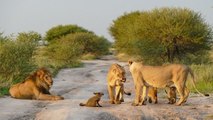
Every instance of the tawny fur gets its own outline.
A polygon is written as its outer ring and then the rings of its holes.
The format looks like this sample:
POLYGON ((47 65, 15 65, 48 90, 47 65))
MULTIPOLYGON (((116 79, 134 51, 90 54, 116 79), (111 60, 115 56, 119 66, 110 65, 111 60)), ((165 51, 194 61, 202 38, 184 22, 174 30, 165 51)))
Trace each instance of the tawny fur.
POLYGON ((107 76, 108 91, 110 100, 111 105, 112 104, 122 104, 120 103, 125 101, 124 100, 123 96, 124 94, 131 95, 131 93, 126 93, 124 90, 124 83, 126 80, 126 78, 125 73, 126 75, 124 68, 118 64, 112 64, 110 68, 109 69, 107 76), (114 92, 115 90, 115 94, 114 92))
POLYGON ((96 92, 98 93, 93 93, 96 95, 92 97, 86 102, 86 104, 82 103, 78 104, 81 106, 94 107, 102 107, 99 103, 99 102, 101 99, 101 98, 104 94, 101 92, 96 92))
POLYGON ((158 103, 157 94, 157 88, 151 87, 149 87, 148 94, 148 99, 149 103, 154 103, 154 104, 158 103))
POLYGON ((53 83, 53 81, 50 73, 47 69, 43 68, 42 68, 40 69, 39 69, 31 75, 28 76, 23 82, 15 84, 16 85, 11 86, 10 90, 9 88, 9 92, 11 96, 11 97, 19 99, 28 99, 45 100, 60 100, 64 98, 60 96, 55 96, 50 94, 49 90, 51 87, 53 83))
POLYGON ((172 104, 176 103, 177 96, 176 93, 176 87, 172 86, 173 87, 168 87, 170 88, 166 89, 167 97, 169 101, 168 104, 172 104))
POLYGON ((194 79, 194 75, 192 71, 188 66, 179 64, 172 64, 165 66, 147 66, 142 64, 144 63, 140 62, 135 62, 129 61, 129 68, 133 78, 135 86, 135 89, 136 93, 134 103, 131 105, 138 106, 136 105, 141 105, 141 102, 143 103, 147 96, 149 86, 153 87, 160 88, 170 87, 171 85, 175 85, 180 96, 180 98, 176 105, 180 105, 186 101, 189 95, 189 91, 187 87, 186 86, 186 82, 188 74, 190 74, 192 78, 192 82, 197 92, 204 96, 204 94, 203 94, 196 89, 194 79), (142 98, 143 98, 142 101, 140 102, 141 91, 143 91, 142 98))

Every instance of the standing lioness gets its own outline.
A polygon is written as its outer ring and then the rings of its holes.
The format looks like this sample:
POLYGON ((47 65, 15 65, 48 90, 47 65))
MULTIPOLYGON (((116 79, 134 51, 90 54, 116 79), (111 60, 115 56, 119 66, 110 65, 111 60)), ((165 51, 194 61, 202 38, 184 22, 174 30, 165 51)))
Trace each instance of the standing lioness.
POLYGON ((131 73, 134 80, 135 87, 136 91, 135 101, 134 101, 133 105, 137 105, 142 104, 138 102, 142 102, 146 99, 148 87, 150 86, 152 87, 161 88, 170 87, 171 85, 175 85, 180 96, 180 100, 176 103, 176 105, 180 105, 186 101, 188 97, 189 93, 189 91, 186 86, 186 82, 188 74, 190 74, 192 77, 192 81, 193 85, 198 93, 205 95, 201 93, 196 89, 194 81, 194 75, 192 71, 188 66, 179 64, 173 64, 165 66, 148 66, 144 65, 140 62, 135 62, 129 61, 129 68, 131 73), (142 101, 140 101, 140 97, 142 89, 143 89, 143 97, 142 101))
POLYGON ((110 101, 111 104, 119 104, 124 101, 123 96, 123 94, 131 95, 131 93, 126 93, 124 90, 124 84, 122 84, 126 81, 125 72, 125 71, 123 67, 117 64, 112 64, 108 72, 107 78, 108 90, 110 101), (115 94, 114 92, 115 90, 115 94))

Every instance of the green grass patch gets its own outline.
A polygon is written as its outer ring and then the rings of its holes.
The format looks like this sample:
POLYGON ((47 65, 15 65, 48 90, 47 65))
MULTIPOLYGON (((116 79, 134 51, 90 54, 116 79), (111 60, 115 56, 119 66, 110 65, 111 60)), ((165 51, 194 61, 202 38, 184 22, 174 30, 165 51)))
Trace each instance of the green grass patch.
MULTIPOLYGON (((213 91, 213 75, 212 73, 213 69, 213 65, 211 64, 202 64, 200 65, 191 65, 192 70, 193 69, 195 77, 196 86, 199 91, 207 93, 212 93, 213 91)), ((196 92, 193 86, 192 85, 191 81, 188 80, 187 85, 191 88, 189 89, 193 92, 196 92)))
POLYGON ((0 97, 2 97, 4 95, 9 95, 9 88, 7 87, 2 87, 4 88, 0 88, 0 97))

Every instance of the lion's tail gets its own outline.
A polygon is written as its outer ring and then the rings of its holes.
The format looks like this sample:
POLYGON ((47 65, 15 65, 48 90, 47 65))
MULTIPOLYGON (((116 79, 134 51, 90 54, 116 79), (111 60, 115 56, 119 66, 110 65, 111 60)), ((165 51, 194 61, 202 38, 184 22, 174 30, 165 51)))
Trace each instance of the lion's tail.
POLYGON ((197 88, 195 84, 195 80, 193 79, 195 79, 194 74, 191 68, 188 67, 190 75, 191 75, 192 79, 192 83, 195 89, 200 95, 205 96, 209 96, 209 94, 205 94, 200 92, 197 88))
POLYGON ((82 103, 78 104, 81 106, 85 106, 87 104, 82 103))

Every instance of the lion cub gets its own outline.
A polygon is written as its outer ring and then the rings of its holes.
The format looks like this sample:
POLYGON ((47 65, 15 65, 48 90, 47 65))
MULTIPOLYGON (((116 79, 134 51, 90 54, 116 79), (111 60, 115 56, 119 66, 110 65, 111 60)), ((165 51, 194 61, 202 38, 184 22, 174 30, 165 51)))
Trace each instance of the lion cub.
MULTIPOLYGON (((173 87, 168 87, 165 91, 167 95, 168 100, 169 100, 168 104, 172 104, 176 103, 177 96, 176 93, 176 87, 172 86, 173 87)), ((153 103, 152 102, 156 104, 158 102, 157 97, 157 88, 150 87, 148 91, 148 99, 149 103, 153 103)))
POLYGON ((148 99, 149 103, 152 103, 157 104, 158 103, 157 94, 157 88, 151 87, 149 87, 148 94, 148 99))
POLYGON ((164 91, 168 94, 167 95, 169 101, 168 104, 172 104, 176 103, 177 96, 176 93, 176 87, 172 86, 173 87, 170 87, 166 90, 164 91))
POLYGON ((104 94, 101 92, 95 92, 95 94, 94 92, 95 96, 91 97, 87 102, 86 104, 82 103, 78 104, 81 106, 93 107, 102 107, 99 103, 99 102, 101 98, 104 94), (99 106, 97 106, 97 105, 98 105, 99 106))

